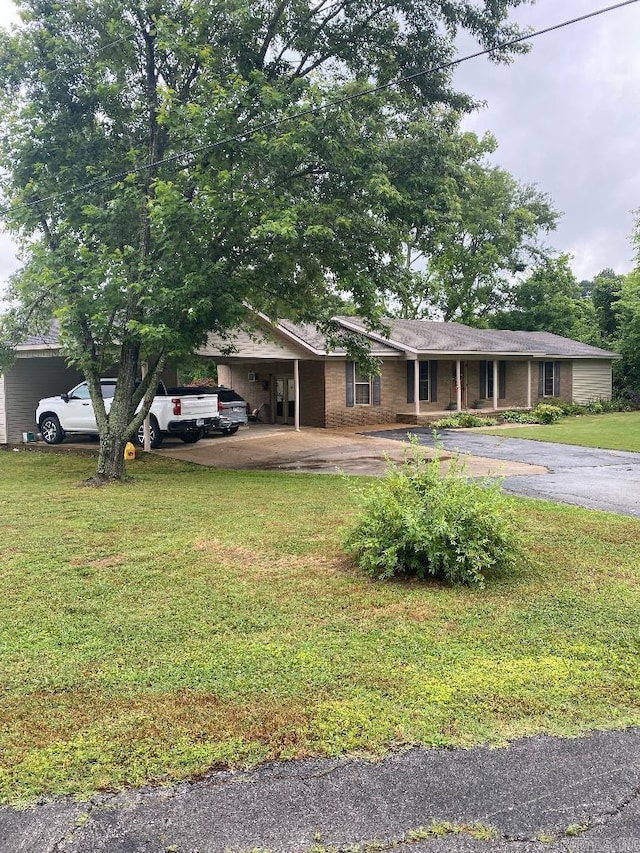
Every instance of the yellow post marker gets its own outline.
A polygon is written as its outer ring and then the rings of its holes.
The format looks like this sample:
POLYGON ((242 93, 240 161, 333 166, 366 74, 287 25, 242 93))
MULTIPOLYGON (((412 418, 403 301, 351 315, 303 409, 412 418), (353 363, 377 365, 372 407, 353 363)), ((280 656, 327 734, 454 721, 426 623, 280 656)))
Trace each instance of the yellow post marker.
POLYGON ((136 448, 131 442, 127 442, 125 446, 124 453, 124 458, 126 461, 130 460, 134 460, 136 457, 136 448))

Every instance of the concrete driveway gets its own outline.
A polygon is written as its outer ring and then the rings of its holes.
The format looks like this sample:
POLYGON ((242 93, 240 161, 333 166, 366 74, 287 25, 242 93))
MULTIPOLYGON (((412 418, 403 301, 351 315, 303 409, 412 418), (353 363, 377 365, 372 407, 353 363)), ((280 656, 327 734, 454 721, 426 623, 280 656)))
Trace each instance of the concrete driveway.
MULTIPOLYGON (((333 429, 303 428, 298 432, 289 426, 250 424, 233 436, 213 435, 193 445, 186 445, 176 439, 167 439, 155 453, 215 468, 273 470, 301 473, 359 474, 381 476, 387 471, 387 460, 401 462, 407 449, 407 435, 410 425, 389 431, 387 426, 333 429)), ((520 476, 544 473, 545 469, 538 464, 516 460, 508 461, 475 456, 469 460, 469 472, 474 476, 493 474, 520 476)), ((444 453, 444 465, 451 454, 444 453)), ((424 447, 428 456, 433 448, 424 447)))
MULTIPOLYGON (((596 449, 531 440, 485 435, 469 430, 443 430, 438 433, 445 464, 458 451, 467 457, 467 469, 472 476, 493 475, 504 477, 504 490, 521 496, 541 498, 640 518, 640 454, 596 449)), ((427 453, 434 452, 434 438, 432 429, 405 425, 389 429, 387 425, 333 430, 305 428, 296 433, 292 427, 252 424, 233 436, 215 435, 192 446, 169 440, 156 452, 184 460, 218 468, 272 470, 306 473, 332 473, 384 475, 388 461, 401 462, 406 451, 408 434, 415 436, 427 453)))
MULTIPOLYGON (((479 434, 475 431, 459 430, 444 430, 439 432, 438 440, 444 450, 501 460, 508 466, 516 462, 543 466, 547 473, 533 472, 522 476, 506 467, 502 472, 506 479, 503 486, 505 490, 521 496, 539 498, 632 516, 640 517, 640 453, 615 451, 515 438, 479 434)), ((433 431, 412 427, 411 432, 423 446, 432 448, 434 444, 433 431)), ((407 431, 394 429, 384 433, 385 438, 406 441, 407 431)))

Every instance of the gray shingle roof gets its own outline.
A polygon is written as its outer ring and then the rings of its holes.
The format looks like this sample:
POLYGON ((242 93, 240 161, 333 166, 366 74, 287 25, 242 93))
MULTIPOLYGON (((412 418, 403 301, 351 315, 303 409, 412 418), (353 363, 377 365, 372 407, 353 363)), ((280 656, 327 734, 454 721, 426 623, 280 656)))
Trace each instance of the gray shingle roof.
MULTIPOLYGON (((346 316, 333 318, 347 331, 356 330, 372 340, 372 353, 377 356, 394 355, 406 351, 437 355, 459 354, 480 355, 517 355, 553 358, 618 358, 617 354, 551 333, 484 329, 479 329, 458 323, 421 320, 385 319, 384 323, 389 329, 388 339, 380 332, 371 332, 361 318, 346 316)), ((288 334, 319 353, 328 354, 326 337, 311 324, 295 324, 287 320, 279 320, 278 325, 288 334)), ((37 346, 55 346, 59 339, 59 321, 53 321, 48 332, 27 337, 19 349, 26 349, 37 346)), ((330 354, 339 356, 345 354, 345 348, 335 348, 330 354)))
POLYGON ((59 344, 60 325, 58 320, 54 320, 51 324, 49 330, 45 332, 27 336, 20 348, 27 348, 31 346, 41 346, 45 345, 50 346, 59 344))
MULTIPOLYGON (((384 323, 389 329, 388 344, 382 332, 371 332, 361 318, 340 315, 334 319, 346 329, 356 330, 377 342, 373 349, 383 346, 395 352, 406 351, 438 355, 456 354, 485 355, 497 354, 548 357, 597 358, 615 358, 617 354, 550 333, 480 329, 457 323, 421 320, 385 319, 384 323)), ((312 326, 298 326, 287 321, 280 321, 283 328, 317 350, 325 353, 326 339, 312 326)), ((338 350, 333 354, 341 354, 338 350)))
MULTIPOLYGON (((278 320, 278 326, 285 330, 289 335, 299 340, 319 353, 323 354, 327 353, 327 339, 313 324, 295 324, 287 320, 278 320)), ((392 355, 398 355, 398 348, 378 340, 372 340, 371 353, 377 356, 392 355)), ((332 355, 345 355, 347 350, 343 347, 337 347, 330 350, 332 355)))

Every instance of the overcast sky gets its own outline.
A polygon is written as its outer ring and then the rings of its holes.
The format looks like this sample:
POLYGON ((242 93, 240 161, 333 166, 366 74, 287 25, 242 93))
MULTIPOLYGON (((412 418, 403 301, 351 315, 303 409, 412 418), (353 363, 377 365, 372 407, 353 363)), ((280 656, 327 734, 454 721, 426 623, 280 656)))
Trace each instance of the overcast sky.
MULTIPOLYGON (((534 39, 530 55, 518 57, 510 66, 494 66, 483 57, 462 64, 455 73, 458 88, 486 101, 488 106, 468 119, 466 126, 479 133, 489 130, 497 137, 499 148, 493 160, 523 182, 537 184, 564 214, 558 229, 547 242, 574 257, 572 265, 577 278, 591 278, 606 266, 625 273, 635 266, 630 238, 634 220, 633 210, 640 207, 640 171, 638 167, 640 129, 640 2, 534 39)), ((525 6, 514 12, 515 19, 538 30, 613 4, 615 0, 538 0, 534 6, 525 6)), ((7 235, 0 233, 0 285, 18 266, 14 248, 7 235)), ((11 0, 0 0, 0 24, 7 25, 14 15, 11 0)))

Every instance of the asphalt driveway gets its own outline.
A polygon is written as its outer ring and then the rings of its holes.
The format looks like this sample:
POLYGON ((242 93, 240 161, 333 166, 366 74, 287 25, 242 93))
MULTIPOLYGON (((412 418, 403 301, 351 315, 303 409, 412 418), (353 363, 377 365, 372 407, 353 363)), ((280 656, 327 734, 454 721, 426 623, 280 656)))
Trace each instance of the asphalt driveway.
POLYGON ((347 851, 401 853, 638 853, 640 849, 640 728, 567 739, 539 736, 516 741, 502 750, 483 746, 468 749, 414 749, 397 752, 376 763, 352 757, 267 764, 248 772, 215 772, 201 780, 172 786, 99 794, 86 803, 62 798, 24 810, 0 808, 0 853, 247 853, 258 850, 276 853, 338 853, 347 851), (430 837, 423 830, 436 825, 430 837))
MULTIPOLYGON (((524 476, 514 475, 505 467, 504 490, 514 494, 527 497, 541 498, 640 518, 640 453, 624 452, 530 440, 481 434, 464 430, 443 430, 438 432, 438 442, 446 452, 458 451, 472 456, 503 460, 506 466, 513 463, 524 463, 545 467, 549 473, 528 473, 524 476)), ((413 428, 409 431, 424 446, 433 447, 435 443, 432 429, 413 428)), ((375 433, 376 437, 407 441, 407 428, 375 433)))

